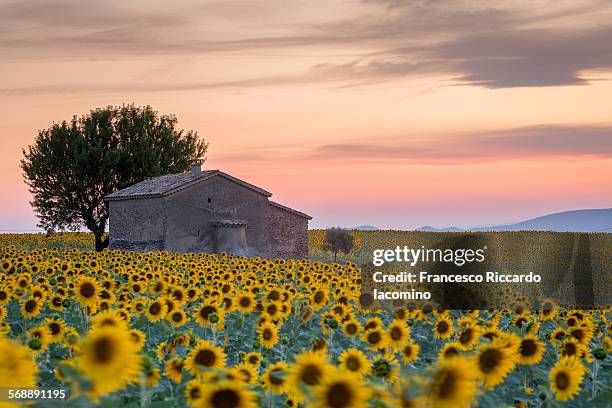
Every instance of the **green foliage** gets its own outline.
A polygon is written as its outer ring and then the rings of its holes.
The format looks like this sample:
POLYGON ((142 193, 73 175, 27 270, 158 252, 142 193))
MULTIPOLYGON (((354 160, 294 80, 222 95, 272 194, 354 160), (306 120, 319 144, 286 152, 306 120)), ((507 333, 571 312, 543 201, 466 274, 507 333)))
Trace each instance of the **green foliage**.
POLYGON ((103 236, 108 218, 108 209, 104 199, 106 195, 150 177, 188 170, 191 159, 204 156, 208 146, 195 132, 178 129, 176 116, 162 115, 149 106, 139 107, 129 104, 118 107, 111 106, 90 111, 87 115, 73 118, 68 122, 55 123, 47 129, 40 130, 34 144, 23 150, 24 159, 20 160, 24 178, 34 198, 31 202, 39 218, 39 226, 50 232, 63 229, 74 230, 84 227, 95 233, 96 249, 101 250, 108 242, 103 236))

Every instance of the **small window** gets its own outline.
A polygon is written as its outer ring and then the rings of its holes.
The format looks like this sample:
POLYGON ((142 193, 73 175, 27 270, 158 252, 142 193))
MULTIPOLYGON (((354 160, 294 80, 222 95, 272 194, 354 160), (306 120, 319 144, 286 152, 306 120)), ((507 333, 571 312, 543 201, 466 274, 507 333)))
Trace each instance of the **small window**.
POLYGON ((209 197, 207 200, 208 203, 211 203, 212 201, 213 200, 209 197))

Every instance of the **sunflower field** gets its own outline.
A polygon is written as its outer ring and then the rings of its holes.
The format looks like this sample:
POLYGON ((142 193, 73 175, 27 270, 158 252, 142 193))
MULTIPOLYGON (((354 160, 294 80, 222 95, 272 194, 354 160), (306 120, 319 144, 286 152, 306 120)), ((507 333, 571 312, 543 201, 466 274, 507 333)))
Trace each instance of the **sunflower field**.
MULTIPOLYGON (((560 310, 553 304, 536 311, 526 305, 506 310, 473 311, 364 310, 358 305, 360 270, 355 263, 334 264, 315 261, 249 258, 227 255, 157 252, 92 251, 90 234, 73 233, 48 236, 40 234, 0 235, 0 388, 62 388, 71 390, 68 401, 37 401, 29 406, 182 407, 246 408, 263 407, 507 407, 610 406, 612 402, 612 327, 610 310, 560 310)), ((323 237, 310 236, 311 246, 323 237)))

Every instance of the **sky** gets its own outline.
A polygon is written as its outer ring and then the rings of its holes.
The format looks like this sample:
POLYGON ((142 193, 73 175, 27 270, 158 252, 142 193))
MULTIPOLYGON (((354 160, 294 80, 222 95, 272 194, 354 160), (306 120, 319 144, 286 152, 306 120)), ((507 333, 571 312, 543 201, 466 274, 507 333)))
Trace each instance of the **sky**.
POLYGON ((573 209, 612 208, 612 2, 605 0, 505 1, 385 0, 154 1, 0 0, 0 230, 33 230, 37 223, 19 165, 23 148, 32 143, 39 130, 102 106, 127 104, 150 105, 163 114, 176 114, 181 128, 194 130, 210 144, 205 167, 217 168, 272 192, 274 200, 312 215, 311 227, 373 225, 382 228, 406 229, 421 226, 469 226, 512 222, 548 213, 573 209))

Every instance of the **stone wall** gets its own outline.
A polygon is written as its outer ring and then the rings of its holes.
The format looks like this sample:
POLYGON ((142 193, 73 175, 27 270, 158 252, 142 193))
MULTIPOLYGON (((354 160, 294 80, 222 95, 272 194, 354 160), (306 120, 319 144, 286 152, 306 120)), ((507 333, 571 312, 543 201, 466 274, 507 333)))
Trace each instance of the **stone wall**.
POLYGON ((132 251, 141 252, 156 251, 160 251, 165 249, 164 241, 158 240, 148 240, 130 241, 119 239, 114 239, 109 242, 109 248, 112 250, 117 250, 132 251))
POLYGON ((131 241, 135 242, 140 241, 165 241, 165 224, 164 203, 162 198, 148 198, 146 199, 137 199, 109 201, 109 233, 111 241, 116 240, 131 241))
POLYGON ((269 205, 268 218, 270 233, 269 239, 271 251, 270 256, 274 258, 285 258, 302 259, 308 257, 308 240, 307 236, 308 224, 308 220, 298 215, 273 205, 269 205))
POLYGON ((268 227, 267 216, 269 206, 267 197, 252 190, 221 177, 214 177, 164 198, 166 200, 165 211, 167 215, 165 239, 166 249, 179 252, 191 251, 198 252, 215 252, 215 230, 212 222, 221 219, 238 219, 246 222, 245 232, 248 256, 269 257, 268 227))

